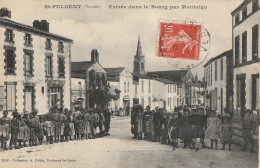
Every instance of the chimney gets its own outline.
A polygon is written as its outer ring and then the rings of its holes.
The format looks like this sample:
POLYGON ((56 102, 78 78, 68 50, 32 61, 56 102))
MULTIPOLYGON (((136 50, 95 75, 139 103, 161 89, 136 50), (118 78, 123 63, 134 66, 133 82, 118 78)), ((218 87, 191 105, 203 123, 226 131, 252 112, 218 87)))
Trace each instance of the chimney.
POLYGON ((42 21, 36 20, 33 22, 33 27, 44 31, 49 32, 49 23, 45 20, 40 20, 42 21))
POLYGON ((7 18, 11 18, 11 11, 10 11, 6 8, 1 8, 0 11, 0 17, 7 18))
POLYGON ((99 64, 99 54, 97 50, 98 49, 93 49, 91 52, 91 62, 98 62, 99 64))

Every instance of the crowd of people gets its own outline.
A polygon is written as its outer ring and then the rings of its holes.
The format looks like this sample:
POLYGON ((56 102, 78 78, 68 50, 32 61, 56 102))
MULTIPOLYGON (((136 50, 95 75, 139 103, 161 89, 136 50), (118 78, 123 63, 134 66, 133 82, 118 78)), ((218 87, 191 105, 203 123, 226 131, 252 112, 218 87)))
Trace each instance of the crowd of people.
POLYGON ((0 130, 1 150, 12 150, 13 148, 18 149, 25 147, 41 145, 45 142, 49 144, 74 140, 94 139, 98 137, 108 136, 109 135, 111 113, 105 109, 88 109, 75 108, 75 111, 70 111, 66 109, 54 107, 50 109, 49 114, 42 116, 38 116, 38 111, 34 110, 30 113, 26 111, 22 114, 16 111, 12 112, 12 120, 8 115, 8 111, 3 111, 3 116, 0 120, 0 130), (7 144, 9 141, 9 149, 7 144))
MULTIPOLYGON (((218 145, 219 139, 223 146, 222 146, 221 150, 225 150, 227 144, 230 151, 231 149, 231 142, 233 134, 233 130, 231 121, 232 115, 226 108, 225 110, 225 114, 221 116, 216 114, 216 110, 209 110, 205 111, 203 107, 189 108, 185 106, 183 107, 175 108, 173 112, 166 112, 166 110, 162 108, 156 108, 152 111, 148 105, 144 111, 141 105, 135 105, 131 110, 131 131, 134 135, 133 139, 137 139, 141 140, 143 139, 154 142, 160 142, 164 144, 168 144, 172 145, 174 150, 178 147, 179 143, 184 143, 183 148, 189 148, 198 150, 200 146, 201 148, 214 149, 218 150, 219 149, 218 145), (206 146, 205 139, 210 139, 210 147, 206 146), (200 145, 197 145, 196 140, 200 138, 200 145)), ((255 131, 256 123, 252 115, 252 110, 245 110, 245 116, 243 119, 243 134, 244 146, 242 150, 243 151, 247 150, 249 143, 250 145, 250 152, 253 153, 254 151, 254 143, 253 134, 255 131)))

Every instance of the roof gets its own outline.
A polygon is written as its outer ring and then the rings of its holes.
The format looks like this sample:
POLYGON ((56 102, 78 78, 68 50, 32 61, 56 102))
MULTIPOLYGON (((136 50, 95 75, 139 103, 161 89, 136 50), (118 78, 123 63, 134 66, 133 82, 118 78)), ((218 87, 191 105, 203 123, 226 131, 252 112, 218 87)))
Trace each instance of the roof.
POLYGON ((34 33, 40 35, 46 36, 48 37, 57 39, 63 41, 68 42, 72 42, 74 41, 68 38, 63 37, 59 35, 54 34, 46 31, 41 30, 37 28, 23 24, 7 19, 3 18, 0 18, 0 25, 2 25, 6 26, 20 30, 25 30, 23 31, 34 33))
POLYGON ((156 80, 166 84, 178 84, 176 82, 163 78, 157 78, 153 79, 156 80))
POLYGON ((133 74, 133 77, 137 78, 148 79, 154 79, 150 77, 151 76, 143 75, 133 74))
POLYGON ((229 50, 228 50, 217 56, 212 58, 203 66, 204 68, 216 60, 217 60, 225 56, 232 56, 232 49, 231 49, 229 50))
POLYGON ((173 70, 169 71, 155 71, 149 72, 148 71, 147 76, 155 78, 162 78, 167 79, 171 81, 179 83, 183 81, 184 76, 188 73, 189 70, 173 70))
POLYGON ((107 72, 107 76, 111 76, 118 75, 127 67, 119 67, 115 68, 105 68, 103 69, 107 72))
POLYGON ((232 11, 231 15, 233 15, 240 10, 246 5, 252 1, 254 0, 245 0, 233 11, 232 11))
POLYGON ((71 62, 71 71, 77 72, 81 71, 85 71, 91 67, 95 62, 88 61, 84 61, 82 62, 71 62))
POLYGON ((71 78, 73 78, 86 79, 87 77, 87 75, 85 74, 81 74, 72 72, 71 74, 71 78))

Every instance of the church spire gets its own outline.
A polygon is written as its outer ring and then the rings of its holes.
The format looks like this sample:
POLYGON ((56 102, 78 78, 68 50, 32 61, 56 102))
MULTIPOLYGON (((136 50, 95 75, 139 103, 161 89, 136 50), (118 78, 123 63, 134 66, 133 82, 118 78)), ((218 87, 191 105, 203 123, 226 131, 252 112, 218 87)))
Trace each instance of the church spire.
POLYGON ((143 56, 142 51, 141 43, 140 38, 140 34, 138 37, 138 41, 136 55, 138 57, 143 56))
POLYGON ((140 36, 139 34, 137 48, 136 54, 134 60, 134 66, 133 71, 135 72, 132 72, 136 75, 145 75, 145 57, 142 52, 141 42, 140 40, 140 36))

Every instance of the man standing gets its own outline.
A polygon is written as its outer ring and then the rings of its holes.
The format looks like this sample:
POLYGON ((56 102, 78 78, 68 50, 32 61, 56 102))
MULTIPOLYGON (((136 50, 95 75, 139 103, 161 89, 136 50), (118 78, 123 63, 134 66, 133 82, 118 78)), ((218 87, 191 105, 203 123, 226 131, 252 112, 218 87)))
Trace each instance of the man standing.
POLYGON ((90 115, 87 110, 86 108, 84 111, 83 117, 84 125, 84 131, 85 139, 88 139, 90 136, 90 125, 89 121, 90 119, 90 115))
MULTIPOLYGON (((64 136, 65 122, 67 119, 66 115, 64 113, 62 108, 59 108, 59 111, 60 115, 59 113, 60 121, 60 136, 61 142, 64 142, 65 141, 64 136)), ((64 110, 68 111, 68 109, 63 110, 66 111, 64 110)))
POLYGON ((56 107, 53 107, 51 117, 53 122, 54 130, 54 140, 57 144, 59 142, 60 132, 60 116, 56 107))
POLYGON ((248 144, 250 144, 250 153, 253 153, 254 151, 254 144, 253 133, 255 132, 256 124, 256 123, 253 117, 252 112, 252 111, 248 109, 248 110, 245 111, 245 117, 243 119, 243 134, 244 146, 242 151, 246 151, 248 144))
POLYGON ((131 131, 133 135, 134 133, 134 135, 133 139, 137 139, 138 137, 138 129, 137 131, 138 127, 137 129, 138 124, 137 119, 137 112, 136 111, 132 106, 131 111, 131 126, 132 124, 131 131))
POLYGON ((157 142, 155 141, 158 141, 159 143, 160 139, 160 130, 161 126, 160 125, 161 115, 159 109, 160 108, 156 108, 156 111, 153 117, 153 121, 155 130, 155 137, 153 141, 157 142))
POLYGON ((107 108, 104 113, 105 121, 105 136, 109 136, 110 135, 109 132, 110 126, 111 114, 109 110, 107 108))
POLYGON ((13 150, 12 145, 15 145, 15 149, 20 149, 17 145, 17 138, 20 125, 20 122, 17 118, 17 113, 15 110, 13 113, 13 117, 11 121, 11 138, 10 142, 9 146, 10 145, 9 149, 12 150, 12 148, 13 150))
POLYGON ((32 113, 30 114, 32 114, 32 118, 30 119, 31 131, 33 131, 33 134, 32 141, 33 139, 32 144, 33 146, 37 146, 37 142, 39 130, 39 125, 40 123, 38 115, 37 117, 38 110, 34 109, 32 113))
POLYGON ((9 132, 11 121, 9 117, 8 116, 8 111, 6 110, 3 111, 3 116, 0 120, 0 132, 1 144, 1 148, 4 150, 8 150, 7 146, 7 142, 9 139, 9 132))

